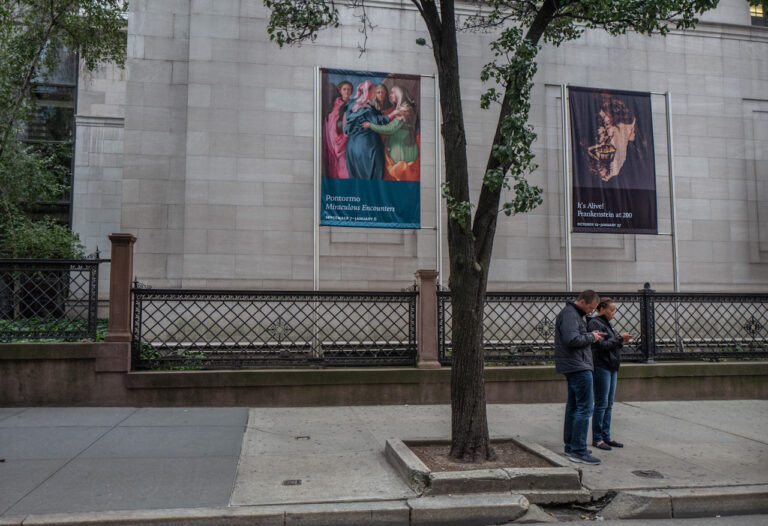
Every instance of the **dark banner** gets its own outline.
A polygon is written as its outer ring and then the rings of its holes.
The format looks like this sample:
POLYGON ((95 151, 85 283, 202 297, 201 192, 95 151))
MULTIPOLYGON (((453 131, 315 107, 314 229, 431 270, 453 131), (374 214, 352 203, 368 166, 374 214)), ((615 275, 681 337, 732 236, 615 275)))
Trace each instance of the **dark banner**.
POLYGON ((657 234, 656 178, 650 93, 644 93, 569 87, 572 140, 573 192, 573 232, 657 234))
POLYGON ((377 227, 386 228, 420 228, 420 76, 332 69, 322 69, 322 134, 323 154, 320 225, 377 227))

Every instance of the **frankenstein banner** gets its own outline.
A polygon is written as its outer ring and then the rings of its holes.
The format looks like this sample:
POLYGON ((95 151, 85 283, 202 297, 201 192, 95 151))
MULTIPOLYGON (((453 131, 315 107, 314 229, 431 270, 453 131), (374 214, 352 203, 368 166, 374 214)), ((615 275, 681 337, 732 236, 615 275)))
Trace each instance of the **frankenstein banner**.
POLYGON ((323 154, 320 225, 379 227, 384 228, 420 228, 420 76, 331 69, 322 69, 322 134, 323 154))
POLYGON ((653 135, 650 93, 644 93, 569 87, 572 130, 573 186, 573 232, 657 234, 657 209, 653 135))

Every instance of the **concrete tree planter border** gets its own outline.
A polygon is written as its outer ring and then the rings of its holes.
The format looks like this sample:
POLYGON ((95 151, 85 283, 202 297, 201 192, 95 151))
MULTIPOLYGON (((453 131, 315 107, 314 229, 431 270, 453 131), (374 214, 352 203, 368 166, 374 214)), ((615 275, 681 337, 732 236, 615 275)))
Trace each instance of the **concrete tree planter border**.
POLYGON ((581 470, 577 468, 549 450, 537 444, 510 437, 499 437, 492 440, 493 442, 511 441, 527 451, 540 457, 550 463, 553 467, 537 468, 501 468, 446 472, 432 472, 408 446, 430 444, 449 445, 451 441, 430 439, 413 440, 387 439, 385 449, 385 457, 413 490, 423 496, 460 495, 483 493, 507 493, 524 495, 532 504, 557 504, 590 501, 591 493, 581 485, 581 470))

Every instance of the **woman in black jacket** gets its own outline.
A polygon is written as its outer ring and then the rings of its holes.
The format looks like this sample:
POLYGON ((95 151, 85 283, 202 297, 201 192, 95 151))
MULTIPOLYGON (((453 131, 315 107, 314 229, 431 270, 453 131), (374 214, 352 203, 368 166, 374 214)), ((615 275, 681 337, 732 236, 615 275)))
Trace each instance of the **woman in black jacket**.
POLYGON ((598 331, 608 334, 600 340, 592 344, 592 349, 594 368, 594 399, 595 403, 592 420, 593 447, 604 450, 610 450, 614 447, 621 448, 622 444, 611 439, 610 430, 611 418, 617 378, 617 374, 620 364, 621 347, 631 339, 630 333, 618 334, 611 324, 617 306, 612 298, 602 298, 597 308, 597 316, 588 320, 588 331, 598 331))

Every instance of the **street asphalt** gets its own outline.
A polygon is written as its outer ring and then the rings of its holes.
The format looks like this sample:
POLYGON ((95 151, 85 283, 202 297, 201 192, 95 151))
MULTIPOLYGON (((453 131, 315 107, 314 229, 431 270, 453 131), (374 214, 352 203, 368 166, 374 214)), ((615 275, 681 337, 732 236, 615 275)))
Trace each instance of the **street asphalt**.
MULTIPOLYGON (((168 510, 209 513, 211 509, 233 516, 256 510, 288 510, 303 506, 399 505, 418 497, 386 461, 383 448, 388 438, 414 439, 447 438, 450 434, 450 407, 446 405, 417 406, 360 406, 299 408, 0 408, 0 501, 0 524, 37 524, 34 519, 45 516, 40 524, 65 523, 98 524, 98 512, 139 512, 134 516, 168 515, 168 510), (76 522, 72 514, 86 514, 90 521, 76 522)), ((609 491, 700 491, 711 496, 701 514, 714 518, 720 510, 712 488, 734 495, 768 486, 768 400, 649 402, 616 403, 613 412, 612 436, 625 444, 626 448, 593 452, 604 462, 599 466, 583 466, 583 483, 597 498, 609 491)), ((502 404, 487 406, 491 437, 520 437, 561 454, 564 404, 502 404)), ((748 522, 732 522, 753 525, 768 523, 764 514, 748 522)), ((335 524, 327 516, 316 524, 335 524)))

